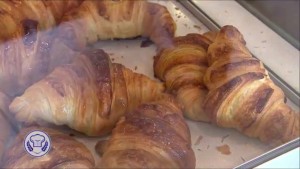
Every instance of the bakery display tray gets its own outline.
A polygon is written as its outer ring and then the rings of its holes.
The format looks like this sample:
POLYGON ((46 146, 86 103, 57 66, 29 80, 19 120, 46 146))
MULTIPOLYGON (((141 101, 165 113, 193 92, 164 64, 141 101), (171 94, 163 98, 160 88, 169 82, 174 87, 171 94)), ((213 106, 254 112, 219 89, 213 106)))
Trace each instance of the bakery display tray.
MULTIPOLYGON (((196 168, 233 168, 242 164, 271 150, 271 147, 262 143, 257 139, 247 137, 232 129, 226 129, 215 126, 208 123, 197 122, 186 120, 188 124, 191 133, 192 147, 195 153, 196 159, 196 168)), ((156 54, 156 47, 154 44, 148 45, 144 45, 145 39, 137 38, 138 39, 126 40, 101 41, 93 45, 94 48, 100 48, 106 51, 110 56, 112 62, 122 64, 136 72, 144 74, 154 79, 153 70, 153 58, 156 54)), ((209 30, 217 30, 218 28, 211 23, 211 21, 203 15, 199 18, 194 12, 198 10, 187 6, 187 3, 180 1, 152 0, 152 2, 158 3, 167 7, 177 25, 176 36, 182 36, 191 33, 203 33, 209 30)), ((59 126, 59 129, 75 138, 87 146, 94 156, 96 163, 99 163, 101 158, 95 151, 95 145, 99 140, 108 139, 105 137, 87 137, 73 130, 59 126)), ((288 93, 288 104, 292 106, 292 109, 299 110, 299 106, 289 100, 297 100, 297 98, 288 93)), ((289 92, 287 87, 283 91, 289 92)))

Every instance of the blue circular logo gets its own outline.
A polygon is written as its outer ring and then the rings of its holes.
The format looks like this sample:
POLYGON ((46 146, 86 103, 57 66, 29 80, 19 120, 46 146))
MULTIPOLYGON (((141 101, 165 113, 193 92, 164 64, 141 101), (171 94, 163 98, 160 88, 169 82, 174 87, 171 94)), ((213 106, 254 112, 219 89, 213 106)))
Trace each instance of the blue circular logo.
POLYGON ((50 138, 45 132, 39 131, 33 131, 29 133, 24 140, 24 147, 27 152, 31 155, 35 157, 39 157, 43 156, 49 152, 51 146, 51 142, 50 138))

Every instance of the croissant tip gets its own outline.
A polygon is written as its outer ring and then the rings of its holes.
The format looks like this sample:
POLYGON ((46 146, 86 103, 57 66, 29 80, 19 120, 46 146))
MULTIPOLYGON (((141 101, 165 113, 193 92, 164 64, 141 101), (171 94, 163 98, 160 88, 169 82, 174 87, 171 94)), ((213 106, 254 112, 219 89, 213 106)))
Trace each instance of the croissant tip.
POLYGON ((24 108, 25 104, 25 101, 18 97, 14 99, 9 106, 9 109, 11 113, 15 113, 21 110, 23 106, 24 108))

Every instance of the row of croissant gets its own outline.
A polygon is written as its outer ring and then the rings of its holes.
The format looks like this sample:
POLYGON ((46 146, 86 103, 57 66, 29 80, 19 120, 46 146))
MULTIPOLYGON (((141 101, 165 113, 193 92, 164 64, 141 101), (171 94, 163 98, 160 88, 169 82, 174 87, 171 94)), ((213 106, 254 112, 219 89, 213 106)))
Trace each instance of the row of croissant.
MULTIPOLYGON (((33 123, 41 125, 45 122, 60 125, 66 125, 89 136, 101 136, 110 132, 114 129, 111 138, 103 149, 103 156, 101 165, 107 168, 140 168, 144 167, 153 168, 195 168, 195 157, 191 147, 189 130, 182 116, 181 107, 185 116, 193 120, 210 122, 219 126, 234 128, 251 137, 256 137, 263 141, 277 145, 288 141, 299 136, 299 113, 295 112, 284 103, 284 94, 270 79, 261 62, 251 56, 239 31, 231 26, 225 26, 216 34, 208 34, 204 35, 192 34, 182 37, 170 38, 174 33, 175 26, 168 12, 164 7, 143 1, 90 1, 78 2, 80 6, 66 15, 70 18, 77 18, 76 22, 64 22, 58 32, 61 39, 47 42, 48 33, 44 34, 34 29, 33 25, 37 24, 34 19, 26 20, 23 32, 27 31, 17 43, 3 40, 3 51, 0 56, 2 64, 0 88, 5 94, 14 98, 11 104, 9 99, 1 99, 1 110, 13 116, 11 119, 29 124, 33 123), (139 35, 149 36, 159 48, 154 64, 154 75, 165 83, 154 81, 143 75, 135 73, 120 64, 111 63, 108 55, 103 51, 84 48, 84 46, 97 40, 91 38, 106 39, 101 37, 102 33, 110 38, 124 38, 139 35), (127 21, 133 19, 139 21, 151 16, 152 20, 147 19, 148 26, 140 29, 137 23, 125 24, 131 28, 121 30, 118 16, 127 21), (50 54, 56 50, 60 51, 60 57, 70 57, 72 61, 55 61, 55 57, 50 54), (18 72, 18 64, 33 66, 25 74, 18 72), (141 12, 149 14, 142 17, 137 14, 141 6, 151 6, 141 12), (15 76, 2 76, 3 72, 15 72, 15 76), (103 33, 105 27, 118 32, 112 33, 103 33), (3 56, 21 57, 13 61, 3 56), (57 48, 66 45, 64 54, 57 48), (11 48, 25 49, 20 54, 11 48), (165 93, 173 94, 175 100, 165 93), (136 33, 129 33, 124 30, 132 30, 136 33), (107 22, 112 25, 102 26, 107 22), (98 32, 94 32, 90 30, 103 30, 98 32), (156 23, 150 27, 149 23, 156 23), (33 65, 40 65, 39 69, 33 65)), ((73 168, 94 166, 94 160, 89 152, 83 145, 71 138, 51 129, 42 128, 50 135, 53 142, 52 150, 44 157, 36 159, 27 154, 23 147, 22 140, 31 128, 22 130, 9 151, 5 152, 4 167, 47 168, 69 166, 73 168)), ((10 5, 15 6, 33 3, 39 3, 56 10, 51 4, 68 6, 71 1, 25 1, 19 4, 3 1, 10 5)), ((0 125, 5 125, 5 120, 0 125)))
MULTIPOLYGON (((159 46, 167 46, 174 35, 176 25, 165 7, 144 1, 90 1, 86 0, 58 1, 0 1, 0 61, 1 67, 0 71, 1 111, 0 121, 1 127, 0 148, 1 156, 9 135, 9 123, 3 115, 7 116, 15 126, 17 121, 24 122, 25 126, 32 123, 39 124, 46 122, 59 125, 66 124, 70 127, 89 135, 103 135, 110 132, 125 112, 132 112, 140 103, 157 99, 161 97, 167 99, 153 104, 148 103, 149 109, 143 108, 139 117, 137 112, 127 117, 132 118, 120 132, 129 137, 140 133, 139 137, 132 137, 135 139, 120 139, 126 141, 123 154, 114 154, 116 146, 112 145, 112 153, 107 149, 101 166, 105 168, 121 168, 126 167, 126 163, 122 162, 123 155, 129 160, 127 164, 131 164, 133 158, 144 157, 142 163, 133 168, 150 167, 155 168, 163 166, 173 168, 178 166, 176 159, 180 161, 181 168, 185 166, 194 167, 195 159, 193 152, 190 147, 190 138, 189 131, 183 119, 182 112, 173 99, 162 93, 164 89, 164 84, 151 80, 143 75, 137 74, 119 64, 112 64, 107 54, 100 50, 83 50, 87 44, 92 44, 98 40, 118 38, 128 38, 142 35, 148 37, 159 46), (151 145, 157 144, 157 149, 150 154, 137 149, 127 152, 129 142, 134 146, 145 147, 144 143, 151 145), (159 149, 165 148, 167 146, 175 159, 170 161, 168 155, 159 156, 159 149), (122 159, 117 163, 109 162, 118 158, 122 159), (13 108, 12 99, 16 104, 16 112, 13 108), (133 140, 144 140, 142 145, 133 140), (21 100, 25 95, 29 96, 28 100, 21 100), (163 141, 164 145, 159 145, 158 139, 163 141), (163 108, 152 109, 152 106, 159 106, 163 108), (131 134, 125 134, 126 127, 131 134), (178 140, 175 144, 172 138, 178 140), (151 125, 154 129, 148 129, 151 125), (45 86, 39 88, 40 84, 45 86), (176 129, 179 124, 180 129, 176 129), (162 127, 154 127, 158 125, 162 127)), ((95 166, 94 158, 85 146, 69 136, 49 128, 35 126, 22 129, 6 151, 1 166, 7 168, 91 168, 95 166), (51 149, 45 156, 38 158, 30 156, 23 147, 24 138, 30 131, 39 129, 45 132, 51 137, 51 149)))
MULTIPOLYGON (((200 34, 190 34, 186 36, 174 38, 174 47, 162 49, 155 58, 154 67, 156 76, 165 81, 167 92, 176 96, 176 101, 164 91, 162 83, 151 80, 143 75, 135 73, 119 64, 111 63, 108 55, 103 50, 86 50, 71 63, 58 67, 42 80, 29 87, 22 96, 16 98, 10 105, 10 110, 19 121, 34 122, 45 121, 59 125, 65 124, 74 129, 89 135, 103 135, 113 130, 113 134, 103 149, 103 156, 101 165, 107 168, 140 168, 146 166, 152 168, 164 166, 168 168, 195 168, 195 157, 191 147, 190 133, 182 115, 181 107, 186 117, 194 120, 210 122, 222 127, 232 127, 251 137, 257 137, 263 141, 278 144, 283 143, 299 136, 299 114, 291 110, 284 102, 284 95, 280 89, 273 84, 262 65, 257 59, 253 58, 245 47, 245 42, 237 29, 231 26, 224 26, 217 35, 210 40, 200 34), (207 68, 207 63, 212 63, 207 68)), ((43 128, 50 134, 53 141, 53 150, 48 155, 51 159, 51 167, 59 164, 53 161, 63 156, 65 161, 59 165, 79 165, 93 166, 93 158, 84 146, 67 136, 58 136, 70 141, 69 145, 62 148, 56 148, 65 145, 65 141, 56 143, 56 134, 52 134, 52 130, 43 128), (78 144, 78 150, 81 156, 72 158, 68 154, 68 146, 73 146, 78 144), (87 164, 77 161, 86 160, 91 162, 87 164)), ((22 143, 24 133, 28 132, 30 128, 24 130, 19 136, 11 151, 5 154, 4 163, 6 167, 30 166, 34 167, 46 165, 41 158, 35 165, 22 162, 17 158, 21 153, 27 161, 33 158, 24 151, 22 143)))

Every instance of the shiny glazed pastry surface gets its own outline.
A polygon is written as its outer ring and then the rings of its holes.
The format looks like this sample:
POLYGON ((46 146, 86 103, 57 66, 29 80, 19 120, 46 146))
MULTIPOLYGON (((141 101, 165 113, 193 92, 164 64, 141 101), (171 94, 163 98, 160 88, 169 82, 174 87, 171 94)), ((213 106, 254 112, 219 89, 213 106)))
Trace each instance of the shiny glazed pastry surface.
POLYGON ((29 87, 24 94, 14 99, 10 106, 10 111, 14 114, 16 119, 22 122, 29 123, 37 123, 41 124, 44 122, 52 123, 58 125, 67 125, 76 130, 91 136, 97 136, 109 133, 119 119, 125 112, 130 111, 141 103, 154 100, 161 95, 164 90, 163 84, 150 79, 144 75, 136 73, 117 63, 111 63, 109 56, 103 50, 97 49, 93 49, 85 51, 71 63, 57 67, 53 72, 40 81, 29 87))
POLYGON ((68 54, 72 55, 74 51, 81 51, 88 44, 94 43, 99 40, 118 38, 131 38, 139 36, 149 37, 153 41, 159 46, 168 46, 170 40, 174 35, 176 29, 176 25, 166 7, 145 1, 119 0, 118 1, 110 0, 101 1, 87 0, 83 1, 79 0, 63 1, 59 0, 43 1, 18 1, 20 0, 11 1, 5 0, 0 2, 0 67, 0 89, 8 95, 13 96, 22 94, 26 88, 42 78, 50 72, 58 65, 66 63, 70 61, 68 54), (60 54, 53 54, 60 50, 60 54), (62 49, 61 46, 68 46, 62 49))
POLYGON ((80 7, 67 13, 63 18, 63 23, 59 26, 60 38, 74 50, 82 49, 86 44, 90 44, 100 40, 120 38, 130 38, 140 36, 148 37, 159 46, 163 47, 169 45, 170 40, 174 35, 176 29, 176 25, 166 7, 153 3, 148 2, 144 0, 119 0, 115 1, 111 0, 100 1, 86 0, 80 5, 80 7))
POLYGON ((199 34, 187 34, 189 35, 174 38, 172 42, 172 46, 164 49, 159 52, 156 56, 154 62, 154 68, 155 76, 165 82, 167 90, 172 93, 176 96, 178 101, 184 106, 184 115, 190 119, 200 121, 204 121, 208 122, 210 120, 203 111, 202 105, 207 93, 207 89, 203 82, 203 77, 206 70, 208 66, 207 59, 207 49, 211 41, 199 34))
POLYGON ((1 0, 0 3, 0 77, 0 90, 10 96, 15 96, 20 94, 29 86, 43 77, 48 73, 48 66, 50 58, 50 49, 52 44, 53 36, 51 28, 55 27, 59 22, 64 12, 78 6, 81 2, 76 0, 68 1, 62 1, 58 0, 48 1, 37 1, 1 0))
POLYGON ((195 168, 195 156, 193 151, 191 148, 191 139, 189 129, 183 117, 182 112, 175 100, 167 95, 164 99, 149 103, 142 104, 136 109, 128 113, 119 121, 110 138, 103 149, 104 154, 103 155, 100 167, 105 168, 183 168, 195 168))
POLYGON ((243 38, 242 34, 233 26, 223 26, 215 38, 213 43, 208 47, 208 61, 210 65, 205 74, 204 81, 209 90, 209 92, 204 102, 204 110, 213 122, 219 126, 224 127, 234 128, 251 137, 259 138, 261 141, 278 145, 282 144, 295 138, 299 137, 299 113, 292 110, 289 106, 285 104, 285 97, 283 91, 273 83, 262 63, 258 60, 254 58, 246 47, 246 43, 243 38))

